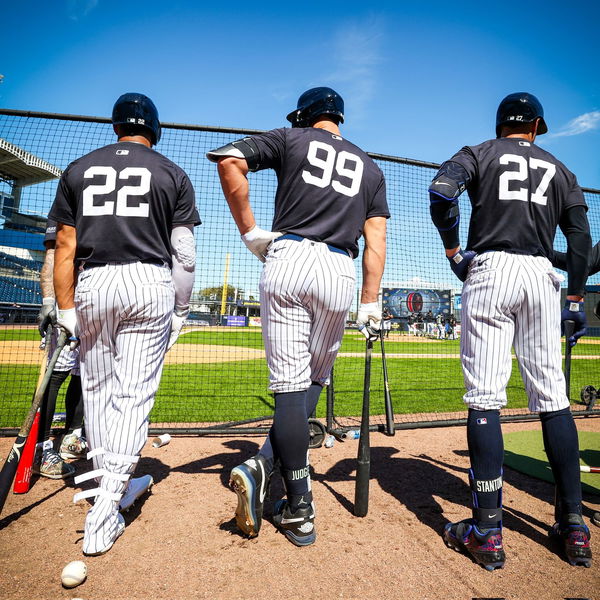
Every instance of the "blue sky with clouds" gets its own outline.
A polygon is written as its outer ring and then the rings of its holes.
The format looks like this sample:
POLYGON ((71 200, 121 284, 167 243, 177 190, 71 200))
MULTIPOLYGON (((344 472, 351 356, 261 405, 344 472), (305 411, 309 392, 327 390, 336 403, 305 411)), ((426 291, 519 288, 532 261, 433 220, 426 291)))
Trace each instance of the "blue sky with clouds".
POLYGON ((344 135, 368 151, 438 162, 444 160, 464 144, 476 144, 493 136, 496 106, 505 94, 516 91, 533 91, 543 103, 550 132, 538 141, 575 172, 582 186, 600 188, 600 79, 598 75, 600 2, 531 1, 526 3, 474 2, 336 2, 241 2, 215 3, 175 0, 168 3, 155 0, 33 0, 7 3, 2 8, 3 51, 0 60, 0 107, 89 115, 108 116, 115 98, 125 91, 141 91, 155 99, 163 121, 264 129, 282 126, 302 90, 317 85, 329 85, 339 91, 347 102, 344 135))

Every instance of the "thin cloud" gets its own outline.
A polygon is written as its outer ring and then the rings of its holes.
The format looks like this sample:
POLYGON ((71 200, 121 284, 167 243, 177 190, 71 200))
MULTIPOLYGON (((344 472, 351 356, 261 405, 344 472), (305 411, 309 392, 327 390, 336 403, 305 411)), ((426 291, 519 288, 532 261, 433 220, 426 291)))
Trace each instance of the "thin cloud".
POLYGON ((550 138, 573 136, 578 135, 600 128, 600 111, 593 111, 581 115, 573 119, 558 131, 547 136, 550 138))
POLYGON ((334 87, 339 86, 351 100, 353 121, 360 121, 369 114, 367 110, 376 90, 378 75, 377 67, 382 61, 380 50, 381 43, 383 39, 382 26, 378 17, 364 23, 346 25, 338 30, 334 37, 334 50, 335 69, 323 78, 334 87))
POLYGON ((67 10, 68 18, 72 20, 76 21, 88 15, 98 4, 98 0, 68 0, 67 5, 67 10))

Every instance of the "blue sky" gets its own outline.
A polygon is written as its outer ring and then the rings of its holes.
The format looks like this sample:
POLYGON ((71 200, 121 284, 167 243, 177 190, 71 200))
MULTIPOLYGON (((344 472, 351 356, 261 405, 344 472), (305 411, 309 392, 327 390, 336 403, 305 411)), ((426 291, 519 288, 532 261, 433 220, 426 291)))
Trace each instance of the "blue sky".
POLYGON ((440 162, 466 144, 475 144, 493 136, 496 105, 508 92, 531 91, 542 100, 550 132, 538 141, 575 172, 582 186, 600 188, 600 80, 598 76, 600 3, 592 2, 531 1, 527 3, 457 2, 301 2, 239 2, 217 3, 184 1, 36 0, 5 3, 2 10, 3 49, 0 61, 0 107, 77 114, 108 116, 115 98, 125 91, 141 91, 154 98, 163 121, 262 129, 280 127, 302 91, 316 85, 329 85, 339 91, 347 102, 344 135, 368 151, 440 162))

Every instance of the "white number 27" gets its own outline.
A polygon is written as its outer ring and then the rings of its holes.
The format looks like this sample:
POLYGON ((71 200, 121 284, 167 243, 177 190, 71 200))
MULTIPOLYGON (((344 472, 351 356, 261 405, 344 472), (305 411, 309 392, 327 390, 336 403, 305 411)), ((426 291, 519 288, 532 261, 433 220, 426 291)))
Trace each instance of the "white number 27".
MULTIPOLYGON (((510 181, 526 181, 528 177, 528 162, 526 158, 522 156, 513 154, 504 154, 499 159, 500 165, 516 164, 519 168, 515 171, 506 171, 501 174, 499 178, 499 200, 516 200, 528 202, 528 187, 522 187, 515 189, 510 189, 510 181)), ((540 168, 545 171, 537 188, 531 195, 531 202, 545 206, 547 205, 547 197, 545 194, 551 181, 555 174, 557 165, 537 158, 529 157, 529 167, 534 170, 540 168)))

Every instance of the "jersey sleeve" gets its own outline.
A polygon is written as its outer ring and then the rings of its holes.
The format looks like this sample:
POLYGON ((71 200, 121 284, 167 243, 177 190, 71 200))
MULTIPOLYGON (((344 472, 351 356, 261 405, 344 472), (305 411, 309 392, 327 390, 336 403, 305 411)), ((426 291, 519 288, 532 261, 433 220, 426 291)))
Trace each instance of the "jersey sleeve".
POLYGON ((383 173, 381 173, 381 178, 375 193, 368 207, 366 218, 368 219, 374 217, 381 217, 390 218, 390 214, 386 196, 386 182, 383 173))
POLYGON ((199 225, 201 222, 199 214, 195 204, 195 193, 191 181, 185 172, 181 171, 180 175, 181 179, 179 187, 179 192, 173 216, 172 226, 181 225, 199 225))
POLYGON ((587 210, 588 208, 581 188, 578 183, 575 175, 569 171, 568 174, 568 190, 564 204, 564 209, 568 209, 574 206, 583 206, 587 210))
POLYGON ((465 170, 468 176, 469 185, 470 184, 477 179, 478 172, 477 161, 475 154, 472 148, 467 145, 460 150, 446 162, 453 162, 462 166, 465 170))
POLYGON ((68 181, 71 170, 67 167, 60 178, 54 202, 51 208, 48 218, 56 223, 61 223, 75 227, 76 223, 76 201, 70 185, 68 181))
POLYGON ((282 163, 285 149, 285 128, 279 128, 254 136, 250 136, 257 146, 260 155, 258 168, 255 170, 263 170, 268 168, 272 168, 278 170, 282 163))

